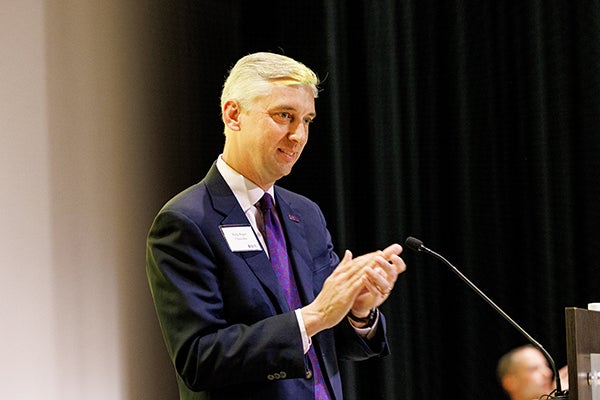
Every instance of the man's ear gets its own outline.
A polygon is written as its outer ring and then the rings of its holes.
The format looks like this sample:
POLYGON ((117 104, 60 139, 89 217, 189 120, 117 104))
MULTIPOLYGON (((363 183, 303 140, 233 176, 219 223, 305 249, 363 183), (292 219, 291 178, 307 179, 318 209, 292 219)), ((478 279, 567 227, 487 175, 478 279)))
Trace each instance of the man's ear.
POLYGON ((238 102, 234 100, 228 100, 223 106, 222 115, 224 124, 231 130, 236 131, 240 131, 241 120, 240 122, 241 112, 240 107, 238 102))
POLYGON ((506 392, 511 393, 515 390, 515 384, 516 384, 515 380, 513 376, 509 374, 506 374, 501 380, 502 387, 503 387, 506 392))

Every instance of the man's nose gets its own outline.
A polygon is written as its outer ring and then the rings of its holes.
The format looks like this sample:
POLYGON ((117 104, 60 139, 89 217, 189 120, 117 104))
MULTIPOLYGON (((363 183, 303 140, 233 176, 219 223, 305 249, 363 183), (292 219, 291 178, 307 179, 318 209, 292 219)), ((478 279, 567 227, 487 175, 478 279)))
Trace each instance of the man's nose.
POLYGON ((308 125, 302 122, 292 122, 289 127, 289 135, 290 139, 299 142, 305 141, 308 135, 308 125))

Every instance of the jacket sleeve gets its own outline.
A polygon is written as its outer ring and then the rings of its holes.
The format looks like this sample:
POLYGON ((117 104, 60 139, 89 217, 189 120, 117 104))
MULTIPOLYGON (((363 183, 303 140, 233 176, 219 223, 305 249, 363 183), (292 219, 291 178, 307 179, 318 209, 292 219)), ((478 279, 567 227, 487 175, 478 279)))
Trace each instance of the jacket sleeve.
POLYGON ((387 340, 385 319, 384 315, 380 311, 379 316, 379 320, 376 333, 370 340, 359 336, 346 318, 340 322, 336 328, 336 339, 338 357, 342 360, 361 361, 373 357, 381 357, 389 355, 389 345, 387 340))
POLYGON ((229 290, 223 276, 223 264, 232 262, 218 252, 214 245, 218 229, 203 229, 181 212, 163 209, 155 219, 147 238, 146 267, 149 284, 163 335, 172 361, 180 377, 190 389, 200 391, 235 384, 268 382, 274 379, 303 377, 305 369, 304 358, 298 324, 294 312, 287 312, 279 315, 264 308, 248 309, 244 323, 238 317, 230 319, 230 314, 244 311, 245 304, 239 304, 240 311, 229 302, 226 310, 223 291, 229 290))

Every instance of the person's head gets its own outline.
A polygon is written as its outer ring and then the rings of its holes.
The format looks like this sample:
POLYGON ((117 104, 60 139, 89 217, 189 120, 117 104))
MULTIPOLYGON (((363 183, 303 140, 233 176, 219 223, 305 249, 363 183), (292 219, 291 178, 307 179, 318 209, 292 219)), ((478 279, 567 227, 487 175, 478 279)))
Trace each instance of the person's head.
POLYGON ((541 351, 531 345, 525 345, 512 350, 501 357, 499 360, 497 368, 497 376, 502 387, 512 400, 527 400, 536 399, 545 394, 549 394, 554 388, 552 371, 548 365, 547 361, 541 351))
POLYGON ((262 52, 248 55, 240 59, 231 70, 224 84, 221 99, 221 109, 226 139, 223 154, 224 161, 265 190, 278 179, 288 174, 299 157, 308 139, 308 126, 316 116, 314 100, 318 95, 319 80, 316 74, 303 64, 286 56, 262 52))

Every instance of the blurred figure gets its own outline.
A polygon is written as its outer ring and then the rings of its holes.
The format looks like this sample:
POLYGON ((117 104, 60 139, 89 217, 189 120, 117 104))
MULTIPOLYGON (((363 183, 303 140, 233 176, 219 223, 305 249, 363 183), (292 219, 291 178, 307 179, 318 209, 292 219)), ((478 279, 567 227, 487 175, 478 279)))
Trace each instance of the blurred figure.
MULTIPOLYGON (((514 349, 502 356, 499 360, 497 368, 497 376, 502 387, 511 400, 529 400, 538 399, 542 396, 550 394, 556 387, 552 370, 542 352, 532 345, 528 344, 514 349)), ((561 388, 564 390, 568 389, 568 370, 566 365, 559 372, 561 383, 561 388)))

